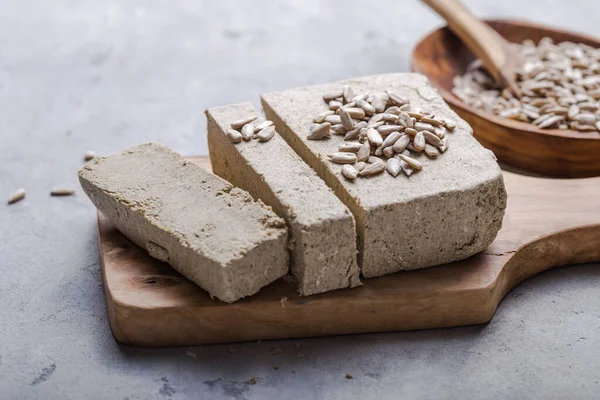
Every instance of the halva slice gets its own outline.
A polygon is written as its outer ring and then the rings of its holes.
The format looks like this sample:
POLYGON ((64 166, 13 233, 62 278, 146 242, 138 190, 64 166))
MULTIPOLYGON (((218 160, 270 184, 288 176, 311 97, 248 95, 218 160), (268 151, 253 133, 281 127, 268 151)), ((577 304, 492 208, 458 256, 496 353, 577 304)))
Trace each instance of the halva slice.
MULTIPOLYGON (((277 133, 268 141, 255 140, 236 142, 228 135, 232 122, 259 115, 249 102, 234 105, 209 109, 206 113, 208 121, 208 140, 213 171, 236 186, 245 189, 253 196, 272 206, 276 213, 286 219, 290 234, 291 271, 297 282, 300 295, 308 295, 361 285, 357 260, 356 232, 354 218, 348 209, 325 183, 293 150, 277 133)), ((272 130, 268 122, 258 120, 253 123, 259 129, 272 130)))
POLYGON ((159 144, 143 144, 112 156, 93 158, 78 173, 82 187, 96 207, 126 236, 143 248, 152 256, 168 263, 179 272, 222 301, 231 302, 258 292, 261 288, 286 274, 288 270, 287 231, 284 221, 260 201, 254 201, 250 195, 159 144))
MULTIPOLYGON (((374 277, 402 270, 411 270, 443 264, 463 259, 483 250, 494 240, 501 226, 506 204, 506 194, 501 171, 492 153, 484 148, 473 138, 470 126, 453 112, 424 76, 417 74, 386 74, 266 94, 262 95, 262 102, 267 118, 273 121, 279 133, 291 146, 325 181, 354 214, 359 238, 359 263, 364 277, 374 277), (374 94, 380 94, 375 99, 388 97, 398 104, 396 108, 370 122, 377 128, 398 117, 408 107, 403 103, 409 103, 412 110, 428 110, 435 119, 447 120, 453 131, 446 134, 444 154, 432 160, 410 145, 411 158, 401 154, 397 156, 402 169, 406 169, 407 174, 396 174, 398 167, 390 164, 390 174, 384 171, 386 165, 376 159, 380 148, 371 147, 374 156, 367 155, 369 164, 365 167, 365 157, 358 157, 356 167, 365 178, 353 180, 341 174, 342 165, 330 161, 345 138, 337 135, 321 140, 307 139, 315 117, 328 114, 330 97, 363 106, 365 122, 374 113, 383 112, 383 106, 372 100, 370 107, 364 103, 374 94), (420 171, 414 174, 409 174, 417 165, 420 171)), ((380 136, 373 129, 365 128, 363 140, 375 142, 370 136, 380 136)), ((338 115, 330 115, 325 120, 337 125, 338 115)), ((418 134, 416 129, 408 128, 404 131, 408 136, 418 134)), ((407 128, 416 122, 405 115, 407 128)), ((345 117, 347 125, 360 123, 345 117)))

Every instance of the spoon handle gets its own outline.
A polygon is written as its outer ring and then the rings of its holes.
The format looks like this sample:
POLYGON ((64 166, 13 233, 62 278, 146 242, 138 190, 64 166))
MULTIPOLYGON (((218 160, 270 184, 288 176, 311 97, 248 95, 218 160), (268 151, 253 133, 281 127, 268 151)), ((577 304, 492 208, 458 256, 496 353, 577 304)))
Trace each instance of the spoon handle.
POLYGON ((511 71, 503 71, 503 69, 508 67, 507 56, 508 43, 499 34, 486 24, 478 19, 466 9, 460 1, 456 0, 421 0, 442 17, 447 22, 449 27, 467 46, 481 60, 483 64, 495 80, 502 86, 507 87, 512 80, 511 71))

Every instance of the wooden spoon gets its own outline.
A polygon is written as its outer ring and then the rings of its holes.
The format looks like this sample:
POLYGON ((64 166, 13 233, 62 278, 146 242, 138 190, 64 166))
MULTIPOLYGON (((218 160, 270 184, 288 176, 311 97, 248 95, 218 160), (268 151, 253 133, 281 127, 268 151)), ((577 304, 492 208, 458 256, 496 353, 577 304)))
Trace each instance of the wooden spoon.
MULTIPOLYGON (((572 130, 540 129, 532 124, 503 118, 468 105, 451 93, 454 77, 465 73, 469 64, 477 58, 473 53, 447 26, 429 34, 416 45, 412 55, 412 70, 425 75, 436 86, 447 103, 464 119, 472 126, 475 136, 481 144, 493 151, 500 161, 530 172, 558 177, 587 177, 600 175, 600 131, 582 132, 572 130)), ((537 43, 544 37, 550 37, 556 43, 567 41, 586 44, 600 49, 600 40, 583 35, 559 30, 527 22, 500 20, 486 20, 487 25, 508 42, 521 43, 526 39, 530 39, 537 43)))
POLYGON ((486 24, 478 19, 466 9, 459 0, 421 0, 448 22, 449 27, 481 61, 484 66, 500 87, 504 88, 508 87, 510 91, 518 97, 521 97, 521 93, 515 81, 516 73, 524 65, 524 58, 499 34, 486 24))

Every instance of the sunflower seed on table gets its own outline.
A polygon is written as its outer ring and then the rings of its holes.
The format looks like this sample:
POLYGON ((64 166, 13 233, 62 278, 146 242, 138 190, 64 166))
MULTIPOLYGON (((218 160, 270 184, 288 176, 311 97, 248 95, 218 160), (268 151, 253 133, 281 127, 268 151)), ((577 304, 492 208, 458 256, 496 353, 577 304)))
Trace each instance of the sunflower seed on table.
POLYGON ((21 189, 23 188, 16 190, 8 199, 7 203, 10 205, 18 202, 25 198, 26 193, 25 189, 21 189))
POLYGON ((361 146, 361 147, 357 153, 357 160, 359 161, 363 161, 363 162, 368 160, 370 153, 370 149, 371 147, 368 141, 365 141, 361 146))
POLYGON ((383 143, 383 139, 380 133, 375 129, 371 128, 367 128, 367 136, 368 140, 371 144, 372 145, 378 147, 382 145, 383 143))
POLYGON ((351 142, 347 143, 341 143, 338 149, 341 152, 351 152, 355 153, 359 151, 362 146, 362 144, 358 142, 351 142))
POLYGON ((323 95, 323 99, 327 102, 328 102, 335 99, 340 98, 343 96, 343 91, 341 90, 337 91, 334 91, 323 95))
POLYGON ((352 153, 344 152, 336 152, 338 153, 333 153, 328 155, 328 157, 332 162, 342 164, 352 164, 356 163, 357 159, 357 158, 356 154, 352 153))
POLYGON ((316 123, 320 124, 324 122, 326 117, 335 114, 335 111, 329 110, 327 111, 325 111, 315 117, 314 116, 313 122, 316 123))
POLYGON ((269 120, 266 120, 255 126, 254 131, 255 134, 268 127, 273 125, 273 122, 269 120))
POLYGON ((256 134, 257 139, 261 142, 265 142, 268 141, 274 137, 276 131, 274 126, 268 126, 256 134))
POLYGON ((236 130, 232 129, 233 128, 228 128, 227 131, 227 135, 231 142, 236 143, 240 143, 242 140, 242 134, 236 130))
POLYGON ((341 124, 341 117, 338 115, 327 115, 329 116, 325 117, 325 122, 327 122, 333 125, 337 124, 341 124))
POLYGON ((358 176, 358 172, 356 168, 351 165, 347 164, 342 167, 341 171, 343 176, 350 180, 355 180, 358 176))
POLYGON ((401 171, 402 170, 400 161, 397 159, 392 157, 387 160, 386 165, 386 169, 391 176, 396 177, 401 171))
POLYGON ((241 129, 241 134, 244 141, 248 141, 252 139, 252 137, 254 134, 254 127, 252 123, 249 123, 244 125, 241 129))
POLYGON ((258 116, 250 116, 248 117, 242 118, 235 121, 231 123, 231 128, 237 130, 238 130, 244 126, 252 122, 258 118, 258 116))
POLYGON ((425 154, 429 157, 432 158, 436 158, 438 157, 440 153, 439 152, 435 147, 430 144, 426 144, 424 150, 425 154))
POLYGON ((327 122, 324 122, 316 127, 316 128, 310 130, 309 134, 306 139, 313 140, 318 140, 328 138, 332 137, 331 136, 330 134, 331 124, 327 122))
POLYGON ((50 195, 56 197, 70 196, 75 194, 75 190, 70 188, 55 188, 50 191, 50 195))
POLYGON ((418 170, 417 171, 421 170, 423 166, 422 163, 415 159, 401 154, 399 154, 398 157, 407 164, 414 170, 418 170))
POLYGON ((87 151, 84 155, 84 161, 89 161, 96 157, 96 156, 95 152, 91 151, 87 151))

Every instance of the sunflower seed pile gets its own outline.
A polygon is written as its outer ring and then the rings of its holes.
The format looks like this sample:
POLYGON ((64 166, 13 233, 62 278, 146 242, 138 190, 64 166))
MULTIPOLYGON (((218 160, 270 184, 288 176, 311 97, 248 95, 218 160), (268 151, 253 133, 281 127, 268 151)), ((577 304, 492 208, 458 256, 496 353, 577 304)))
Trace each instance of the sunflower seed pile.
POLYGON ((433 113, 412 107, 409 101, 387 89, 384 93, 363 93, 355 95, 351 87, 346 85, 342 90, 325 94, 323 98, 330 109, 314 117, 307 139, 312 140, 322 140, 334 137, 343 138, 336 152, 327 156, 332 163, 342 164, 341 173, 348 180, 374 175, 386 171, 395 178, 402 172, 408 176, 422 169, 423 165, 413 154, 425 153, 430 159, 435 159, 448 148, 446 133, 454 130, 456 126, 454 122, 436 117, 433 113))
POLYGON ((254 139, 264 142, 269 141, 275 134, 275 128, 272 121, 266 120, 259 123, 257 122, 258 116, 250 116, 235 121, 231 123, 231 127, 227 131, 227 135, 234 144, 240 143, 242 140, 247 141, 254 139))
POLYGON ((536 45, 531 39, 514 45, 525 58, 525 64, 517 74, 517 84, 524 96, 520 99, 515 98, 508 90, 500 90, 491 77, 485 72, 479 59, 472 63, 465 74, 454 78, 453 94, 472 107, 492 113, 504 118, 531 123, 541 128, 552 129, 570 129, 583 132, 590 131, 600 131, 600 50, 586 45, 567 42, 556 44, 549 38, 544 38, 536 45))

